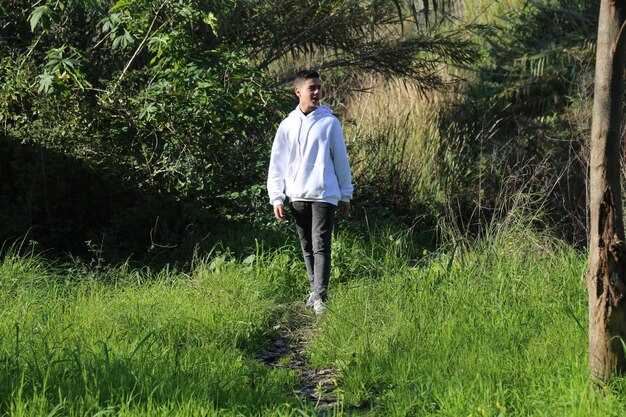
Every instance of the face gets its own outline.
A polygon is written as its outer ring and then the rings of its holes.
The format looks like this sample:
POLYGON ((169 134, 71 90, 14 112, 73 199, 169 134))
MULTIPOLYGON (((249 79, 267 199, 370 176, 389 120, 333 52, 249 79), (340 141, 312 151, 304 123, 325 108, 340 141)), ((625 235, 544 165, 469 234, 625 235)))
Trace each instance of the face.
POLYGON ((322 88, 320 78, 312 78, 310 79, 306 79, 300 84, 295 87, 295 92, 299 99, 299 107, 304 112, 310 112, 314 110, 319 106, 322 93, 322 88))

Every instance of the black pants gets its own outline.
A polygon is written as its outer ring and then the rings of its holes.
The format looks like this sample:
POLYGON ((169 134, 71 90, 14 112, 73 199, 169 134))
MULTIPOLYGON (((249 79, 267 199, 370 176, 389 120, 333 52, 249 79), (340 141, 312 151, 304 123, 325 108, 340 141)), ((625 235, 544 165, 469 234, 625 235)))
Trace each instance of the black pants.
POLYGON ((336 206, 330 203, 295 201, 290 204, 296 223, 296 227, 300 240, 312 294, 314 299, 326 300, 331 269, 331 244, 336 206))

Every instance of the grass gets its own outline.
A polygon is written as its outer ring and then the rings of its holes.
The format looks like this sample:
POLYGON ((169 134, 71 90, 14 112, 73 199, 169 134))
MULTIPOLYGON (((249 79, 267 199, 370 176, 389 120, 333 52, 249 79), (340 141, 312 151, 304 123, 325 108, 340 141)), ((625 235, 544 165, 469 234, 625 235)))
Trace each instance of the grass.
MULTIPOLYGON (((438 252, 427 252, 415 245, 411 231, 383 230, 360 236, 343 231, 335 240, 332 298, 307 353, 313 366, 337 368, 339 397, 343 399, 341 415, 397 416, 502 416, 506 415, 561 416, 620 415, 626 403, 626 382, 619 377, 600 396, 589 383, 587 362, 586 293, 582 277, 585 266, 584 254, 525 230, 522 223, 511 222, 481 242, 460 241, 438 252)), ((169 270, 159 274, 123 266, 98 274, 87 274, 59 265, 51 265, 35 255, 6 252, 0 265, 0 415, 30 416, 35 415, 178 415, 182 416, 315 415, 292 391, 299 385, 295 371, 272 368, 255 359, 256 352, 274 336, 273 325, 289 320, 288 312, 306 296, 306 280, 297 249, 288 245, 273 252, 261 251, 241 262, 222 255, 198 262, 189 274, 169 270)))
POLYGON ((505 415, 564 416, 621 415, 626 404, 624 379, 617 378, 604 397, 597 394, 588 378, 586 295, 584 282, 585 256, 556 242, 528 239, 529 235, 510 233, 508 242, 500 235, 498 245, 488 242, 459 245, 456 250, 430 254, 416 265, 404 264, 373 279, 355 280, 337 289, 316 339, 309 352, 312 362, 318 366, 335 366, 339 371, 340 387, 348 407, 364 408, 375 416, 501 416, 505 415))
POLYGON ((448 166, 451 153, 446 151, 439 132, 442 93, 432 92, 425 96, 416 86, 396 80, 388 81, 374 77, 363 80, 363 85, 372 87, 367 91, 353 94, 346 103, 344 127, 346 139, 349 148, 355 186, 359 191, 357 203, 366 208, 378 207, 401 215, 418 212, 427 214, 441 212, 441 207, 449 201, 449 185, 443 167, 448 166))
POLYGON ((0 266, 0 415, 166 415, 291 415, 299 409, 299 399, 291 394, 299 379, 293 372, 271 368, 254 359, 255 353, 272 337, 274 325, 283 319, 281 308, 296 281, 287 267, 283 268, 288 251, 265 260, 259 259, 253 263, 265 263, 263 268, 252 266, 253 262, 236 263, 224 256, 198 264, 190 274, 170 272, 155 276, 145 271, 135 271, 123 266, 100 276, 79 275, 48 264, 35 256, 18 256, 12 253, 6 253, 0 266))
POLYGON ((468 2, 463 2, 463 10, 462 14, 464 22, 473 22, 479 24, 491 24, 496 23, 500 24, 507 23, 502 17, 513 10, 520 9, 526 5, 526 2, 519 0, 473 0, 468 2))

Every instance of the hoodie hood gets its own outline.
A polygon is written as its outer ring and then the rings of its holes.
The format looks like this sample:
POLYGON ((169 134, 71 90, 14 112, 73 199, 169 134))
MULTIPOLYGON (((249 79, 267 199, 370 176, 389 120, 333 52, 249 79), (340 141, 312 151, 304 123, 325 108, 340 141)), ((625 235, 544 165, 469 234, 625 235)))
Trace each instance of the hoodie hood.
POLYGON ((288 118, 309 119, 313 119, 326 116, 332 116, 333 114, 331 109, 325 105, 320 105, 313 111, 306 115, 300 110, 298 106, 293 110, 289 113, 288 118))

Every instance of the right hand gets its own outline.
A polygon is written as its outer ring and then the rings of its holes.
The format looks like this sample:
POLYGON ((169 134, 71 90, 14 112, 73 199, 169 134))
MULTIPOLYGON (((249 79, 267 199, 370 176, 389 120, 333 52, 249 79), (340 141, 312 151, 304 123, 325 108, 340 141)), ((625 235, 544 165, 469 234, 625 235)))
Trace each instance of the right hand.
POLYGON ((276 219, 278 219, 280 221, 285 221, 286 219, 284 209, 284 204, 274 205, 274 212, 276 219))
POLYGON ((351 206, 350 202, 346 201, 339 201, 338 205, 340 214, 344 216, 348 214, 351 208, 351 206))

